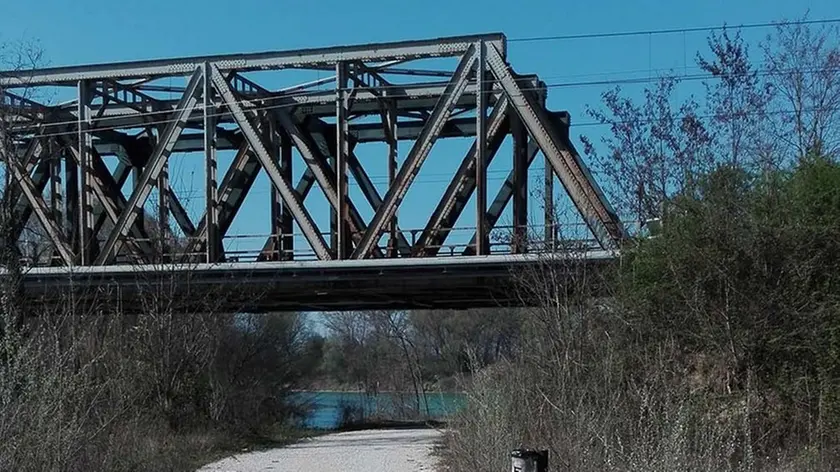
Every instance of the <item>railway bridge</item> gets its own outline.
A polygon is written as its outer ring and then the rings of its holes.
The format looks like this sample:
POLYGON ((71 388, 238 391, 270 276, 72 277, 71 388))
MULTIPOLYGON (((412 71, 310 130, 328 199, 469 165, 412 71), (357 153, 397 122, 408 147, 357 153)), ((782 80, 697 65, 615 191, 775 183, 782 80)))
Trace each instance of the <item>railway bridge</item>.
POLYGON ((105 291, 130 299, 143 281, 168 274, 176 290, 230 288, 224 298, 252 310, 461 307, 519 303, 508 287, 515 272, 540 263, 561 245, 554 203, 557 180, 579 216, 574 263, 600 267, 616 257, 627 232, 569 138, 569 113, 546 109, 547 87, 536 75, 514 72, 503 33, 373 44, 20 70, 0 72, 0 155, 10 182, 7 190, 16 223, 10 232, 19 250, 28 295, 54 300, 66 287, 95 294, 105 291), (416 188, 423 168, 446 169, 445 185, 433 192, 416 188), (181 168, 200 178, 191 182, 186 196, 171 183, 181 168), (455 156, 447 141, 466 142, 465 150, 455 156), (489 170, 503 173, 500 185, 490 185, 489 170), (537 162, 544 164, 536 185, 530 185, 537 162), (540 221, 534 225, 528 208, 539 207, 540 221), (262 295, 255 300, 244 287, 256 288, 262 295), (256 190, 261 177, 267 181, 266 192, 256 190), (372 171, 380 167, 386 176, 377 180, 372 171), (244 211, 247 196, 258 203, 244 211))

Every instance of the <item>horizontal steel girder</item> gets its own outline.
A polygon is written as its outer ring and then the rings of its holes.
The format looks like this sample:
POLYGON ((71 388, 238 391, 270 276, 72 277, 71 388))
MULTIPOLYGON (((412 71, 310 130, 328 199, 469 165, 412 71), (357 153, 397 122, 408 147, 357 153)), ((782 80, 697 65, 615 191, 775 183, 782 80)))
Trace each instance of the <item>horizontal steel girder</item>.
POLYGON ((506 49, 506 40, 503 34, 487 34, 489 35, 459 36, 435 39, 296 50, 259 53, 218 55, 172 59, 138 61, 121 63, 58 67, 29 71, 12 71, 0 72, 0 87, 29 87, 39 85, 74 85, 80 80, 123 79, 189 75, 197 68, 209 63, 221 72, 237 71, 241 72, 290 68, 304 68, 321 69, 341 61, 375 61, 404 60, 441 57, 459 56, 469 49, 476 41, 483 40, 504 53, 506 49))
MULTIPOLYGON (((166 115, 159 112, 157 108, 173 111, 177 106, 177 100, 165 100, 146 105, 138 104, 130 106, 114 103, 104 107, 100 104, 91 105, 92 114, 98 118, 94 121, 95 127, 119 129, 144 127, 151 122, 166 120, 166 115)), ((269 93, 266 97, 260 98, 243 93, 257 106, 273 109, 286 109, 298 116, 332 117, 335 112, 335 92, 317 91, 302 95, 286 95, 282 93, 269 93)), ((396 99, 397 111, 401 113, 431 110, 446 87, 445 83, 420 84, 402 85, 387 89, 389 98, 396 99)), ((378 115, 380 111, 379 98, 376 89, 359 89, 354 98, 352 111, 355 116, 378 115)), ((454 107, 473 107, 475 102, 476 84, 470 82, 454 107)), ((199 127, 203 122, 203 112, 197 111, 187 119, 190 126, 199 127)), ((233 123, 233 118, 227 110, 218 113, 215 118, 218 123, 233 123)), ((502 92, 500 87, 494 87, 489 99, 491 106, 502 92)), ((33 131, 32 125, 25 123, 14 128, 16 132, 33 131)), ((61 106, 60 111, 75 114, 75 107, 68 105, 61 106)), ((528 88, 535 89, 541 86, 535 78, 529 82, 528 88)))

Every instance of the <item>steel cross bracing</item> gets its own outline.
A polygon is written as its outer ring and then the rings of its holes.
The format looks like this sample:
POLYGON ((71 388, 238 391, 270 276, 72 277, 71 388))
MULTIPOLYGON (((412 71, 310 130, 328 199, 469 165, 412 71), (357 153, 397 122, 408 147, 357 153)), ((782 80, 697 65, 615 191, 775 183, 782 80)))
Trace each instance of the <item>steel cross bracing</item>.
MULTIPOLYGON (((265 214, 247 217, 265 219, 268 231, 254 258, 264 261, 292 260, 309 251, 319 260, 429 257, 446 253, 446 243, 459 220, 474 228, 471 240, 456 251, 458 255, 487 255, 495 252, 490 236, 508 206, 512 206, 514 239, 502 252, 519 253, 536 250, 528 245, 528 168, 542 154, 549 172, 558 178, 600 248, 613 250, 625 236, 624 228, 568 138, 568 114, 546 110, 546 87, 536 76, 516 74, 508 63, 505 37, 501 34, 482 35, 328 48, 65 67, 0 73, 0 117, 3 121, 0 153, 12 178, 11 194, 18 223, 12 233, 24 246, 37 234, 44 249, 29 262, 36 265, 98 266, 129 263, 215 263, 237 259, 225 245, 234 221, 261 172, 269 178, 270 194, 263 197, 265 214), (472 142, 423 227, 403 229, 400 207, 438 141, 449 138, 470 138, 472 142), (170 183, 172 154, 194 155, 204 161, 204 175, 197 222, 170 183), (291 69, 319 71, 327 77, 279 89, 262 83, 255 75, 291 69), (488 195, 487 170, 509 137, 513 141, 510 172, 496 195, 488 195), (365 142, 388 146, 382 158, 388 173, 385 191, 376 187, 369 164, 376 156, 359 154, 365 142), (71 92, 75 98, 55 105, 44 104, 35 99, 54 87, 71 92), (314 193, 325 197, 329 219, 314 213, 306 199, 314 193), (420 61, 454 61, 448 70, 413 67, 420 61), (232 152, 231 165, 220 168, 219 153, 232 152), (352 183, 358 186, 364 199, 354 198, 348 190, 352 183), (474 197, 475 214, 464 217, 464 210, 474 197)), ((547 237, 554 238, 553 220, 546 218, 547 237)))

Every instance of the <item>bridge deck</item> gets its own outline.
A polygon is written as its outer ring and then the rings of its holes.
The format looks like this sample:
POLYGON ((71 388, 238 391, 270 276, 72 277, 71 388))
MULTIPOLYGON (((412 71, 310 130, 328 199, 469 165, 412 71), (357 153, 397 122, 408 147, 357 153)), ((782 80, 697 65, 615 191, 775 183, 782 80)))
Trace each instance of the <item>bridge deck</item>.
POLYGON ((59 303, 72 287, 77 297, 92 299, 119 299, 124 307, 140 309, 154 294, 164 290, 180 299, 181 308, 197 308, 208 304, 221 311, 333 311, 344 310, 496 307, 523 304, 514 286, 517 275, 553 260, 595 268, 603 266, 618 257, 615 251, 593 251, 582 255, 568 256, 537 254, 444 257, 395 260, 391 259, 371 260, 225 263, 210 264, 115 265, 111 266, 31 268, 24 275, 27 296, 48 304, 59 303))

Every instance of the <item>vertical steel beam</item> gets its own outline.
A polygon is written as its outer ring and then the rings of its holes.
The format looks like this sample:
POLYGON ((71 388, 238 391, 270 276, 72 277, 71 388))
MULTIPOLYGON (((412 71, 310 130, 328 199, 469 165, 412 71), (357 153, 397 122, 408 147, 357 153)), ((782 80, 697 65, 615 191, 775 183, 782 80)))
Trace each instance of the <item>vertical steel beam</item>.
POLYGON ((513 141, 513 171, 512 175, 513 199, 513 253, 527 253, 528 223, 528 168, 529 164, 528 155, 528 135, 525 126, 515 113, 510 116, 513 141))
MULTIPOLYGON (((515 196, 517 189, 514 183, 516 171, 512 169, 508 175, 490 206, 487 213, 487 222, 489 230, 494 228, 511 198, 515 196)), ((524 153, 524 161, 522 164, 527 171, 539 151, 538 145, 532 140, 527 142, 526 149, 524 153)), ((472 237, 466 248, 463 252, 463 255, 475 255, 474 247, 477 237, 477 232, 472 237)), ((516 250, 516 241, 514 241, 514 246, 511 250, 516 250)))
POLYGON ((134 222, 146 201, 151 191, 151 182, 157 180, 173 148, 198 100, 197 95, 203 74, 202 67, 198 67, 193 73, 184 93, 175 110, 169 120, 159 142, 156 145, 141 177, 140 187, 133 192, 126 207, 108 238, 102 250, 95 261, 95 265, 102 265, 109 259, 116 248, 119 240, 125 237, 129 228, 134 222))
POLYGON ((88 131, 92 119, 90 107, 92 98, 92 83, 83 80, 78 82, 78 107, 77 116, 78 141, 80 172, 81 202, 79 227, 80 233, 79 261, 81 265, 91 265, 95 256, 95 249, 96 243, 93 239, 93 229, 94 225, 93 212, 93 193, 90 184, 92 168, 91 158, 92 144, 92 134, 88 131))
MULTIPOLYGON (((390 99, 386 102, 385 125, 387 129, 386 134, 388 137, 389 143, 388 170, 388 188, 394 185, 398 167, 398 119, 396 99, 390 99)), ((398 235, 398 208, 389 222, 389 231, 390 235, 388 245, 388 257, 397 257, 398 235)), ((387 97, 387 90, 385 93, 387 97)))
MULTIPOLYGON (((91 171, 89 177, 89 183, 92 191, 100 203, 102 213, 113 222, 116 223, 119 217, 119 212, 125 208, 126 202, 116 182, 95 148, 91 148, 89 156, 91 161, 91 171)), ((127 248, 142 261, 146 261, 146 256, 152 252, 151 248, 147 241, 147 235, 135 225, 131 225, 131 235, 140 241, 127 241, 127 248)), ((76 149, 70 146, 70 154, 79 164, 81 159, 81 153, 76 149)), ((98 227, 94 224, 93 234, 98 232, 98 227)))
POLYGON ((206 237, 205 252, 207 263, 214 263, 219 261, 221 244, 219 228, 219 212, 217 174, 217 138, 216 134, 214 90, 211 79, 212 75, 210 62, 205 62, 203 69, 203 114, 204 136, 205 170, 205 193, 206 237))
POLYGON ((161 262, 165 262, 167 253, 169 252, 168 245, 169 221, 169 198, 170 192, 169 169, 169 164, 168 159, 162 163, 161 170, 157 178, 158 200, 158 217, 159 236, 158 247, 160 252, 159 256, 161 262))
MULTIPOLYGON (((247 142, 243 142, 239 144, 238 150, 222 180, 217 193, 218 197, 218 215, 219 239, 223 237, 236 215, 245 197, 255 181, 260 169, 260 164, 247 142)), ((189 259, 197 259, 194 255, 201 253, 201 259, 206 260, 207 226, 207 216, 206 210, 185 252, 189 259)), ((219 245, 219 260, 224 260, 224 248, 219 245)))
POLYGON ((487 89, 485 77, 486 63, 486 50, 484 41, 479 41, 476 46, 477 63, 476 70, 477 89, 476 98, 476 149, 475 158, 476 162, 475 169, 476 195, 476 225, 478 237, 476 241, 476 254, 485 255, 489 254, 489 239, 486 220, 487 200, 487 89))
MULTIPOLYGON (((144 168, 142 165, 132 166, 132 177, 133 191, 137 191, 140 187, 142 177, 144 168)), ((143 230, 147 229, 146 228, 146 215, 145 210, 139 212, 135 221, 134 225, 143 230)), ((154 145, 154 139, 151 140, 153 147, 154 145)))
POLYGON ((79 254, 80 237, 79 232, 80 209, 79 206, 79 181, 78 166, 75 160, 68 154, 72 151, 66 148, 63 152, 66 191, 65 194, 64 232, 67 236, 71 247, 74 254, 79 254))
MULTIPOLYGON (((266 257, 271 260, 279 260, 283 254, 281 249, 283 206, 282 198, 274 186, 271 186, 269 198, 270 214, 270 238, 262 253, 264 257, 266 257)), ((286 139, 280 135, 277 124, 275 120, 268 120, 268 140, 270 143, 270 152, 272 159, 276 160, 282 174, 284 170, 281 160, 283 143, 286 139)))
POLYGON ((543 188, 544 196, 544 240, 550 249, 555 249, 557 240, 557 230, 554 209, 554 171, 547 157, 544 168, 544 183, 543 188))
POLYGON ((47 156, 49 160, 50 192, 50 206, 53 220, 58 223, 62 221, 63 192, 62 163, 60 155, 56 150, 54 141, 50 141, 49 147, 49 152, 47 156))
MULTIPOLYGON (((336 139, 334 135, 331 144, 326 142, 319 144, 311 133, 298 123, 297 119, 283 109, 276 109, 274 114, 279 122, 292 139, 307 166, 311 171, 330 204, 332 209, 337 209, 338 203, 336 191, 336 172, 329 164, 326 155, 333 157, 337 155, 335 148, 336 139), (330 151, 325 154, 321 144, 330 151)), ((347 221, 354 240, 360 238, 365 227, 364 222, 355 206, 348 198, 344 202, 347 207, 348 220, 347 221)), ((377 247, 375 255, 381 254, 377 247)))
POLYGON ((487 47, 487 64, 532 136, 538 143, 548 163, 558 177, 584 220, 603 248, 609 249, 614 247, 627 236, 624 227, 601 190, 578 155, 571 149, 567 140, 563 140, 554 127, 550 126, 550 121, 542 104, 535 103, 534 95, 522 90, 500 52, 492 45, 487 47))
POLYGON ((347 258, 351 249, 351 241, 348 229, 349 216, 348 207, 348 193, 347 164, 350 152, 348 139, 349 117, 348 64, 339 60, 336 64, 336 152, 336 193, 337 235, 336 258, 342 260, 347 258))
POLYGON ((453 107, 461 97, 475 64, 475 48, 472 44, 460 61, 455 72, 437 102, 429 118, 401 168, 393 186, 387 192, 382 206, 376 212, 370 225, 354 251, 353 258, 366 258, 377 243, 386 222, 393 217, 397 207, 404 197, 408 189, 426 158, 450 114, 453 107))
MULTIPOLYGON (((375 212, 382 205, 382 198, 354 152, 355 147, 358 143, 351 134, 348 138, 349 151, 347 164, 349 172, 352 174, 362 193, 375 212)), ((335 144, 336 140, 334 127, 320 120, 314 119, 309 121, 307 130, 320 151, 324 155, 336 155, 335 144)), ((397 234, 396 249, 402 256, 410 256, 411 248, 405 236, 398 231, 397 234)), ((351 200, 348 200, 348 204, 351 221, 356 228, 364 228, 365 224, 351 200)), ((374 253, 376 257, 384 256, 379 249, 375 248, 374 253)), ((361 233, 355 233, 352 240, 356 241, 361 237, 361 233)), ((315 177, 308 170, 304 177, 308 175, 315 177)))
MULTIPOLYGON (((281 260, 292 260, 294 257, 294 220, 289 207, 283 203, 280 228, 281 239, 280 240, 279 254, 281 260)), ((292 157, 293 159, 293 144, 288 134, 283 133, 281 142, 280 171, 284 178, 291 183, 293 176, 292 157)), ((302 201, 305 197, 304 191, 298 192, 302 201)), ((314 174, 307 170, 311 178, 311 182, 314 182, 314 174)), ((282 198, 278 195, 278 199, 282 202, 282 198)), ((310 184, 307 190, 312 188, 310 184)))
POLYGON ((266 171, 273 185, 275 185, 298 222, 299 226, 315 252, 321 260, 331 260, 330 253, 323 238, 311 217, 298 198, 289 181, 285 180, 276 163, 272 161, 260 134, 256 130, 255 126, 245 112, 225 79, 217 68, 213 67, 212 79, 216 89, 220 94, 253 151, 266 171))

